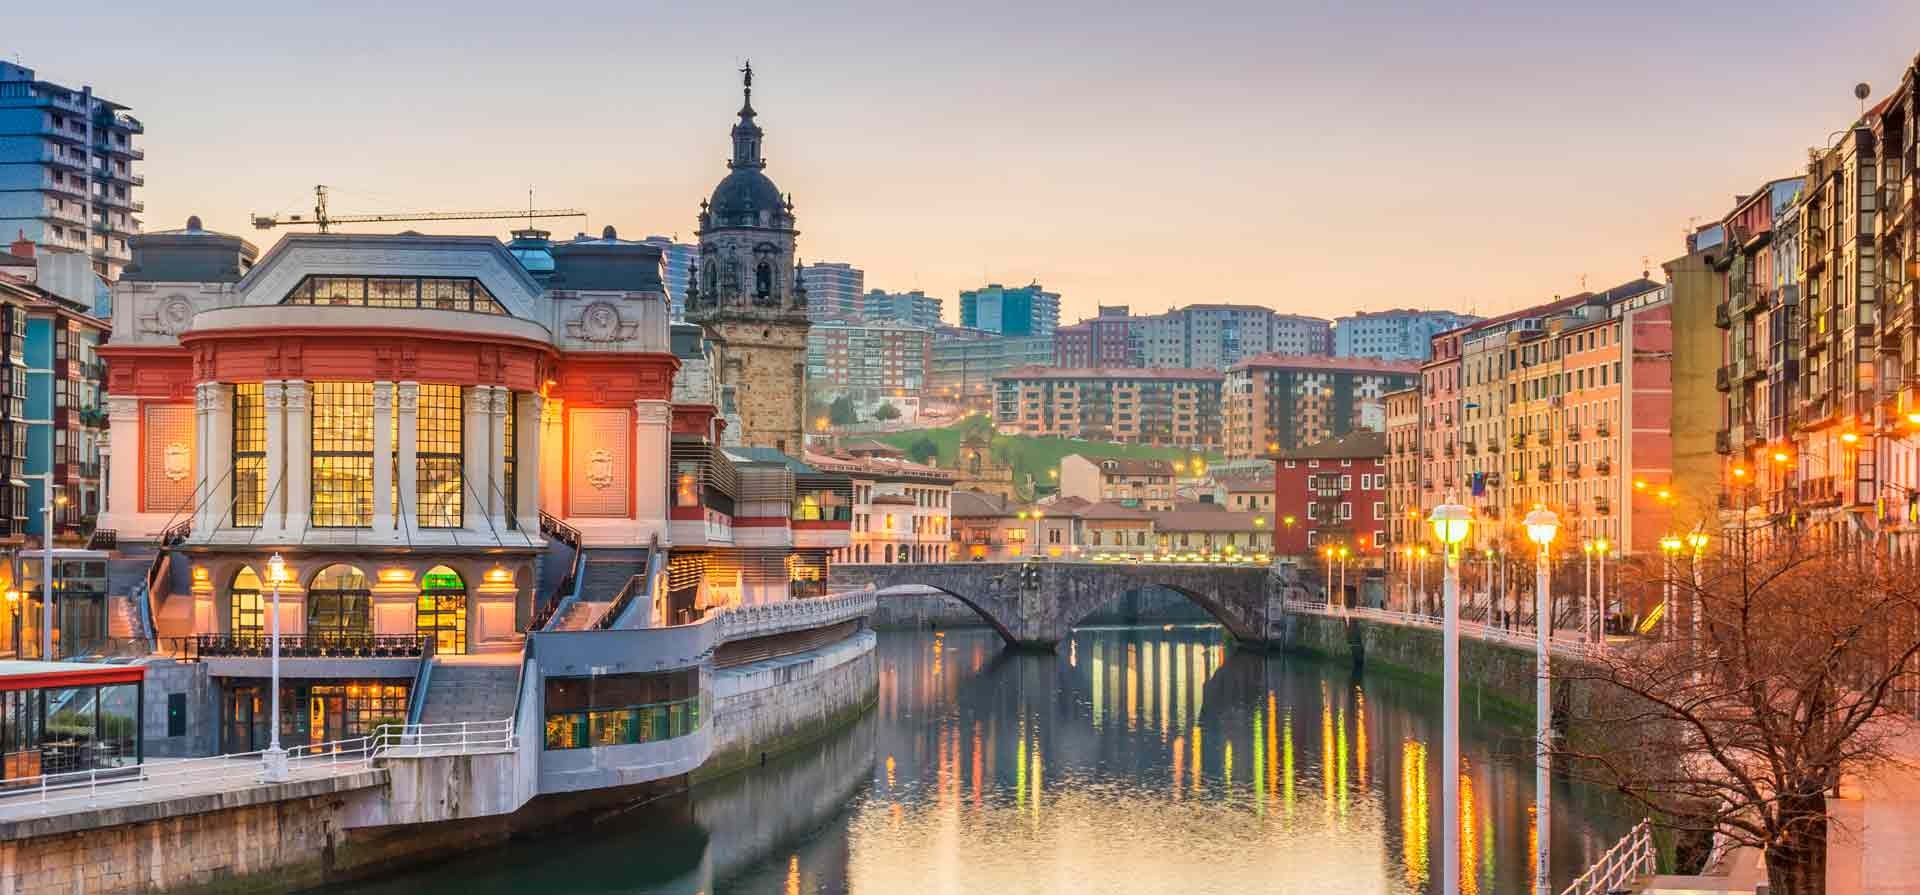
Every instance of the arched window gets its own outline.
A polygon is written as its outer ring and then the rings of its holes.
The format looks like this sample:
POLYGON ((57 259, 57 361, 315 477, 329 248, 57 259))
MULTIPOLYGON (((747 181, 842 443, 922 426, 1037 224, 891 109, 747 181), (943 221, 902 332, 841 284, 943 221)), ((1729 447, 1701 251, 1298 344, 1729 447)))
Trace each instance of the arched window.
POLYGON ((771 299, 773 295, 773 278, 772 267, 768 262, 762 261, 756 266, 755 279, 755 297, 762 299, 771 299))
POLYGON ((708 301, 712 301, 718 286, 718 266, 716 260, 709 256, 705 261, 703 274, 704 278, 704 290, 708 301))
POLYGON ((371 597, 369 581, 360 569, 341 563, 324 568, 316 574, 307 591, 307 635, 311 637, 344 639, 348 637, 369 636, 372 632, 370 610, 371 597))
POLYGON ((466 587, 460 575, 449 567, 440 565, 429 570, 422 579, 422 589, 417 601, 416 618, 416 633, 433 637, 435 652, 441 654, 463 654, 467 652, 466 623, 466 587))
POLYGON ((894 563, 894 546, 890 543, 885 545, 883 554, 885 563, 890 564, 894 563))
POLYGON ((261 594, 261 581, 252 566, 243 566, 234 576, 229 588, 230 618, 229 633, 237 635, 260 635, 264 628, 263 606, 261 594))

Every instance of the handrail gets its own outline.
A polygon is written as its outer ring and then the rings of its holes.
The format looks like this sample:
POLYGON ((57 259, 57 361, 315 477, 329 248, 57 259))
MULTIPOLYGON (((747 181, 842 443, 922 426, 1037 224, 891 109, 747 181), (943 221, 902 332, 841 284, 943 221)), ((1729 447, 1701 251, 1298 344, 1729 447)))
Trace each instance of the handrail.
POLYGON ((1585 872, 1562 890, 1561 895, 1605 895, 1630 889, 1632 883, 1637 877, 1653 875, 1657 870, 1656 855, 1649 820, 1643 819, 1585 872))
MULTIPOLYGON (((5 820, 15 807, 38 806, 41 815, 76 802, 94 805, 104 786, 114 798, 136 793, 151 793, 156 800, 206 788, 207 783, 230 783, 237 787, 264 784, 264 750, 252 752, 53 774, 7 781, 0 789, 0 820, 5 820)), ((287 748, 289 775, 336 776, 374 768, 377 760, 439 757, 516 751, 518 746, 512 718, 494 721, 382 725, 369 735, 316 744, 287 748)))
MULTIPOLYGON (((1423 614, 1366 607, 1339 608, 1330 606, 1326 602, 1289 599, 1286 603, 1286 610, 1339 617, 1361 617, 1392 624, 1438 629, 1444 626, 1441 619, 1423 614)), ((1508 629, 1462 618, 1458 622, 1460 634, 1476 639, 1503 643, 1522 649, 1530 650, 1537 647, 1536 637, 1531 629, 1508 629)), ((1605 642, 1590 642, 1579 638, 1555 634, 1550 641, 1550 650, 1556 654, 1578 658, 1594 658, 1607 654, 1605 642)))
POLYGON ((578 530, 544 511, 538 511, 539 530, 552 536, 578 551, 581 539, 581 535, 578 530))
MULTIPOLYGON (((434 655, 434 636, 427 634, 393 635, 321 633, 317 634, 278 634, 282 658, 320 657, 333 658, 419 658, 434 655)), ((202 658, 225 657, 270 657, 275 635, 260 633, 200 634, 193 638, 197 654, 202 658)))
POLYGON ((568 574, 561 580, 552 597, 543 606, 537 607, 529 625, 529 631, 538 631, 545 630, 552 620, 559 615, 562 608, 577 595, 584 578, 584 547, 575 547, 568 574))
POLYGON ((650 542, 647 567, 645 571, 631 576, 625 586, 616 596, 593 626, 595 629, 604 630, 611 629, 639 593, 650 593, 655 571, 660 553, 658 534, 650 542))

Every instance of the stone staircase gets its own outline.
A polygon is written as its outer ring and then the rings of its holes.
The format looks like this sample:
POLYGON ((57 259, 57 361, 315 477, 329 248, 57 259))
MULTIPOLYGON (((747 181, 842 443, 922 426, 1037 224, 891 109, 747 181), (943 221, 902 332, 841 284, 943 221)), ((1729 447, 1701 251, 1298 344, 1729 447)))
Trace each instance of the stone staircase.
POLYGON ((584 630, 592 628, 611 603, 611 599, 595 600, 591 601, 583 598, 568 605, 553 621, 547 629, 555 631, 584 630))
POLYGON ((425 700, 421 708, 419 721, 423 724, 487 721, 497 721, 513 716, 517 702, 517 686, 521 669, 519 664, 451 662, 436 659, 430 673, 425 700))
POLYGON ((122 594, 108 596, 107 605, 107 636, 116 640, 128 640, 145 637, 145 633, 141 629, 137 610, 129 596, 122 594))
POLYGON ((557 631, 590 629, 597 623, 634 576, 647 574, 651 552, 646 548, 628 549, 605 549, 589 548, 583 567, 578 599, 564 606, 546 629, 557 631))

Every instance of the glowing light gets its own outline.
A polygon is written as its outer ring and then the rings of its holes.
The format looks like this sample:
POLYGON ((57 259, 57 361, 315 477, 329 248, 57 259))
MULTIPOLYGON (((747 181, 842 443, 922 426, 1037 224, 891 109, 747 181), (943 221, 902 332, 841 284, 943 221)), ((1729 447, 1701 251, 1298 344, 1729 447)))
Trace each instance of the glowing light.
POLYGON ((1848 431, 1841 434, 1840 440, 1847 444, 1854 444, 1858 442, 1860 437, 1857 432, 1848 431))

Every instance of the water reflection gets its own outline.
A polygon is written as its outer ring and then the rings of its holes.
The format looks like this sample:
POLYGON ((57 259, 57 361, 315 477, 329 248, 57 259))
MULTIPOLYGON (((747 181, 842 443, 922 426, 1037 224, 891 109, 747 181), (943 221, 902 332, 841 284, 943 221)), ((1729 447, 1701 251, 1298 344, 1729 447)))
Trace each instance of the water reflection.
MULTIPOLYGON (((1352 675, 1340 667, 1233 650, 1212 627, 1081 630, 1056 656, 1008 653, 989 630, 883 634, 876 711, 859 726, 791 760, 697 791, 678 809, 638 818, 558 847, 516 846, 478 875, 465 860, 391 890, 483 894, 491 891, 757 893, 843 892, 1423 892, 1433 889, 1434 830, 1439 823, 1438 700, 1414 684, 1352 675)), ((1494 755, 1528 751, 1524 736, 1486 733, 1469 704, 1461 773, 1463 891, 1483 895, 1525 892, 1531 882, 1531 766, 1494 755)), ((1563 787, 1555 796, 1555 877, 1564 883, 1630 825, 1589 792, 1563 787)))

